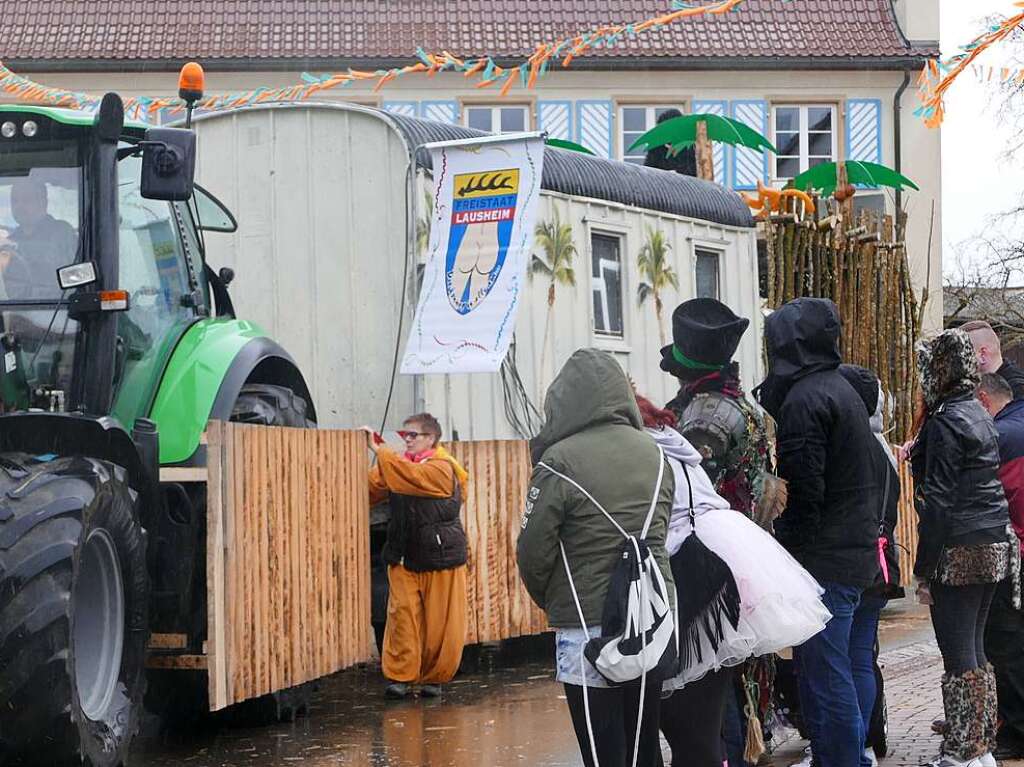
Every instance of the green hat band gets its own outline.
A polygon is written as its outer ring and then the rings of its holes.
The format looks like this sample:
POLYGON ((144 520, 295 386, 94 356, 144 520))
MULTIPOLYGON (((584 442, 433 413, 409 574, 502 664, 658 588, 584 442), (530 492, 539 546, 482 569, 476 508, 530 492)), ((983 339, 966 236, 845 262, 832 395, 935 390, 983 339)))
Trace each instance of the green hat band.
POLYGON ((681 365, 689 369, 713 371, 720 370, 724 365, 709 364, 698 362, 687 357, 681 352, 677 346, 673 344, 672 349, 673 358, 681 365))

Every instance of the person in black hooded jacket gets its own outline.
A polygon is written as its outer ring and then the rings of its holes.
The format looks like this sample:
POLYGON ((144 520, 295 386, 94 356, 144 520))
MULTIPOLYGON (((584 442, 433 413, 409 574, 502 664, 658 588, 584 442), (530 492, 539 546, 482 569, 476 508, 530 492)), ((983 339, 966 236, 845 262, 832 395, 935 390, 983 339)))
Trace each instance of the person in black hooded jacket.
POLYGON ((873 584, 879 568, 877 557, 878 513, 872 456, 878 449, 862 399, 837 370, 842 361, 839 349, 840 323, 836 306, 827 299, 803 298, 785 304, 767 319, 765 329, 770 374, 758 391, 761 403, 777 422, 778 475, 788 482, 788 505, 774 524, 778 541, 817 579, 825 591, 822 600, 834 616, 823 631, 795 650, 801 703, 816 764, 826 767, 859 767, 863 753, 864 726, 853 679, 849 648, 853 617, 863 590, 873 584))

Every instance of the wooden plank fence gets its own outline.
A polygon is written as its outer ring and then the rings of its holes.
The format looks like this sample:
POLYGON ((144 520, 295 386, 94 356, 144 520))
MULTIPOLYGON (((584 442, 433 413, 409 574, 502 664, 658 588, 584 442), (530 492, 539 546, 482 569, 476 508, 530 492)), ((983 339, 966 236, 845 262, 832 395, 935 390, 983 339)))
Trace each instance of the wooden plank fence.
MULTIPOLYGON (((208 431, 208 510, 207 561, 208 631, 206 654, 211 710, 313 680, 375 657, 370 620, 369 508, 367 488, 368 457, 362 432, 289 429, 211 422, 208 431)), ((547 630, 544 614, 532 603, 520 581, 515 553, 531 468, 528 444, 522 440, 451 443, 449 449, 471 474, 462 517, 470 544, 467 643, 474 644, 540 633, 547 630)), ((901 498, 896 533, 903 584, 910 585, 917 534, 909 465, 900 465, 901 498)))
POLYGON ((468 579, 468 643, 487 642, 540 633, 547 629, 543 612, 533 604, 519 578, 515 553, 532 465, 527 441, 482 441, 454 443, 447 447, 470 474, 468 494, 463 510, 463 521, 469 542, 470 557, 468 579))
POLYGON ((310 681, 374 657, 370 618, 369 507, 366 481, 368 466, 365 436, 360 432, 290 429, 211 422, 208 429, 208 506, 207 563, 208 633, 206 652, 211 710, 310 681))

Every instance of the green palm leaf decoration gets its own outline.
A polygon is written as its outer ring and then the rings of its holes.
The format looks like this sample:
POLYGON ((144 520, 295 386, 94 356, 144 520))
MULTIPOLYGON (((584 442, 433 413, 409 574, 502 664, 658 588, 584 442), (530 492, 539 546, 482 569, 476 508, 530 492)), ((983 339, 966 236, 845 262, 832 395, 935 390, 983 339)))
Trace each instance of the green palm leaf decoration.
POLYGON ((669 145, 676 151, 696 143, 697 125, 702 122, 706 124, 708 137, 712 141, 745 147, 755 150, 767 150, 777 154, 777 149, 767 138, 743 123, 733 119, 712 114, 689 114, 667 120, 659 124, 639 137, 627 151, 669 145))
MULTIPOLYGON (((849 184, 873 187, 889 187, 897 189, 909 188, 919 190, 918 186, 907 177, 884 165, 862 161, 845 161, 847 176, 849 184)), ((826 197, 833 195, 837 187, 838 163, 832 162, 818 165, 793 178, 792 184, 794 188, 804 190, 815 189, 826 197)))
POLYGON ((594 153, 583 145, 564 139, 548 138, 544 140, 547 145, 562 149, 590 155, 594 155, 594 153))

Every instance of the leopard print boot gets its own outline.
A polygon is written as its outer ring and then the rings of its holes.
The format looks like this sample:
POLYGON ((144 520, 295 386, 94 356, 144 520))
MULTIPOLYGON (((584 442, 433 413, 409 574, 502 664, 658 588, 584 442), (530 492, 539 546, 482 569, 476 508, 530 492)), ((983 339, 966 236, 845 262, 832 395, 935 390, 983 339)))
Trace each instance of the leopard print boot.
POLYGON ((945 714, 948 728, 943 738, 942 754, 967 762, 985 753, 987 749, 985 738, 984 716, 987 687, 983 669, 974 669, 961 675, 943 674, 941 685, 945 714))

